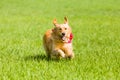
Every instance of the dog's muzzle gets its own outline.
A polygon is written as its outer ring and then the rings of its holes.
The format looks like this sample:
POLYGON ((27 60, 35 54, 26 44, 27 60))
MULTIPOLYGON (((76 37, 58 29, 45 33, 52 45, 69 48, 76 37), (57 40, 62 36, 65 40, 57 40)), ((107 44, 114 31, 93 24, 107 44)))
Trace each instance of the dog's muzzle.
POLYGON ((65 40, 65 33, 61 33, 61 38, 64 42, 65 40))

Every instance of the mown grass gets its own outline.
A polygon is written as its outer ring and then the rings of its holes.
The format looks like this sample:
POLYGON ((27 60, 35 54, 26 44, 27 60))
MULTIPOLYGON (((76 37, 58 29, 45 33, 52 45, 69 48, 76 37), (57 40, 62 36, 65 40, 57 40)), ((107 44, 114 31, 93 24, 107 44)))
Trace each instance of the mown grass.
POLYGON ((120 78, 120 4, 119 0, 113 1, 115 0, 85 0, 81 1, 77 0, 69 0, 71 1, 63 0, 35 0, 2 0, 0 3, 0 80, 119 80, 120 78), (73 42, 75 55, 75 59, 71 60, 62 60, 58 61, 54 60, 49 60, 46 58, 44 50, 42 44, 42 36, 46 30, 53 27, 52 20, 56 17, 61 24, 64 16, 68 16, 69 20, 69 24, 70 24, 73 30, 74 38, 73 42))

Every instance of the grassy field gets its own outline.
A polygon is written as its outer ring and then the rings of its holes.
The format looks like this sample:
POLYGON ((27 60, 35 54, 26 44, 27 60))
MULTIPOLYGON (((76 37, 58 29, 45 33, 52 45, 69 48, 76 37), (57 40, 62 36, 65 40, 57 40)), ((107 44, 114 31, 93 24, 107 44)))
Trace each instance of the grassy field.
POLYGON ((0 80, 120 80, 120 0, 1 0, 0 3, 0 80), (63 23, 63 19, 64 15, 68 17, 71 28, 72 26, 74 37, 73 42, 75 55, 75 59, 71 60, 59 60, 61 61, 52 60, 48 61, 45 55, 45 52, 42 45, 42 36, 46 30, 53 27, 52 20, 57 17, 59 23, 63 23))

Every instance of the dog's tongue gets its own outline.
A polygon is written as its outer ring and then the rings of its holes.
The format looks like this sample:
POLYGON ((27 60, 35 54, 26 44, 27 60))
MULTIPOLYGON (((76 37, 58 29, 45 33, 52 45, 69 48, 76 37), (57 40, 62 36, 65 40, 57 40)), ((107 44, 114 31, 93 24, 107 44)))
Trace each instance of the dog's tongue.
POLYGON ((62 40, 65 41, 65 37, 62 37, 62 40))

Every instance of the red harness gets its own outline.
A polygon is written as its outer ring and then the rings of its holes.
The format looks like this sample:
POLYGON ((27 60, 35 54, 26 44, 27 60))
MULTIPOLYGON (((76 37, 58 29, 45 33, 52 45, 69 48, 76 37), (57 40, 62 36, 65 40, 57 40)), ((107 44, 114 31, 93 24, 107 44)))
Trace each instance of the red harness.
POLYGON ((73 38, 73 34, 71 32, 68 43, 71 43, 73 38))

